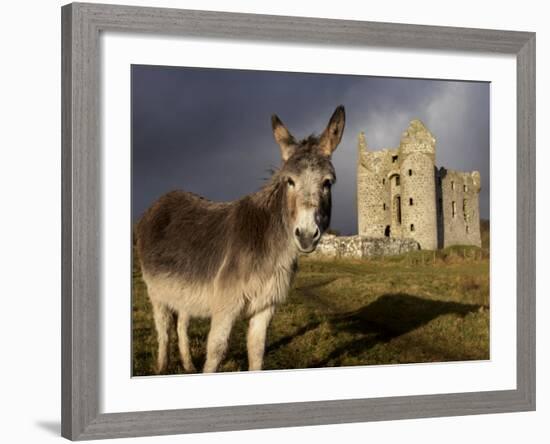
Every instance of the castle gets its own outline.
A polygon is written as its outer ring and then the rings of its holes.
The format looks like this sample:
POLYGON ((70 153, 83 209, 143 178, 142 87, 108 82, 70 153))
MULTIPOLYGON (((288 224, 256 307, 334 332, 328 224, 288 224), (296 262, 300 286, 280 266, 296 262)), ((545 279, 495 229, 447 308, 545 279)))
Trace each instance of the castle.
POLYGON ((464 172, 449 170, 442 167, 438 169, 435 165, 435 138, 420 120, 413 120, 402 135, 399 148, 376 151, 368 151, 364 133, 360 133, 358 145, 357 188, 358 226, 359 235, 374 237, 411 238, 417 241, 422 249, 432 250, 453 245, 470 245, 481 246, 479 207, 480 175, 478 171, 464 172))

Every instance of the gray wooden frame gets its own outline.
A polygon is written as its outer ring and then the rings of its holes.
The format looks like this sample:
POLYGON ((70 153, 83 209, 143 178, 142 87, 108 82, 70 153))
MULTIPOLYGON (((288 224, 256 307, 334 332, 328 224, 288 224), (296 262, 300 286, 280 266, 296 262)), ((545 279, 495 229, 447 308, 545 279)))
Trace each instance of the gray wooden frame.
POLYGON ((70 439, 90 439, 280 427, 535 410, 535 33, 305 18, 75 3, 62 7, 62 435, 70 439), (373 46, 513 54, 517 59, 517 384, 516 390, 310 402, 120 413, 100 413, 99 407, 100 245, 100 177, 99 96, 100 58, 99 35, 103 31, 168 34, 236 39, 309 43, 343 46, 373 46))

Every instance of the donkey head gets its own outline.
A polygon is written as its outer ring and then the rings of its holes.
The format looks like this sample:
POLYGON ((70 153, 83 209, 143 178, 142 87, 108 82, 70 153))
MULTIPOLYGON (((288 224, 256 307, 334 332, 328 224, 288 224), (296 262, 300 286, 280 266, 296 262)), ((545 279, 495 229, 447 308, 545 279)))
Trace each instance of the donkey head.
POLYGON ((331 156, 341 140, 345 124, 345 112, 343 106, 338 106, 333 114, 325 130, 319 137, 311 136, 301 141, 297 142, 281 121, 276 115, 272 115, 272 124, 275 140, 280 146, 283 164, 279 172, 279 177, 285 190, 286 206, 290 233, 299 250, 306 253, 314 251, 323 232, 329 227, 331 214, 331 188, 336 179, 334 168, 331 162, 331 156))

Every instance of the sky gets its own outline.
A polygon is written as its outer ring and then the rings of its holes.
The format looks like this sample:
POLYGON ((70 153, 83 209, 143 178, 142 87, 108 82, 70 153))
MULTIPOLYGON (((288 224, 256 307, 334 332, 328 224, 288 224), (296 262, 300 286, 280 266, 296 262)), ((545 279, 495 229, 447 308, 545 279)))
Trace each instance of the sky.
POLYGON ((436 164, 450 169, 464 171, 478 170, 481 174, 480 211, 482 218, 489 219, 490 84, 486 82, 393 78, 347 75, 233 70, 133 65, 131 71, 132 106, 132 217, 134 222, 162 194, 175 189, 190 191, 216 201, 234 200, 259 189, 269 176, 269 171, 281 165, 280 149, 273 139, 270 117, 276 113, 295 137, 299 139, 324 130, 333 111, 340 103, 346 107, 346 125, 343 138, 333 157, 337 178, 333 191, 333 210, 331 227, 345 234, 357 234, 356 185, 357 140, 360 131, 364 131, 369 150, 398 147, 401 135, 412 119, 421 119, 436 138, 436 164))

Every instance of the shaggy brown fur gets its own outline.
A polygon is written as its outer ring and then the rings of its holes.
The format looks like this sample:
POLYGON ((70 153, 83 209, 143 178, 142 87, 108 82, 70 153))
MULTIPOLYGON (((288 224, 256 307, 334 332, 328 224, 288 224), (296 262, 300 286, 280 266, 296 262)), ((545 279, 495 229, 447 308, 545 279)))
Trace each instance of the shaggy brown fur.
MULTIPOLYGON (((137 225, 137 248, 144 277, 155 313, 159 338, 164 336, 167 311, 176 311, 183 320, 191 316, 209 316, 227 321, 219 340, 209 338, 209 351, 205 371, 214 371, 221 358, 233 319, 244 309, 253 317, 262 312, 266 329, 275 303, 282 301, 286 295, 295 267, 298 250, 313 251, 320 236, 330 225, 331 199, 330 187, 336 179, 330 156, 341 139, 345 120, 343 107, 338 107, 321 137, 311 136, 297 143, 277 117, 272 118, 274 135, 281 148, 284 163, 261 190, 233 202, 217 203, 188 192, 173 191, 161 197, 146 212, 137 225), (307 225, 299 226, 301 220, 310 214, 307 225)), ((249 346, 256 350, 251 358, 256 369, 264 348, 256 343, 265 341, 265 333, 257 326, 259 340, 249 335, 249 346)), ((165 365, 164 343, 159 340, 159 372, 165 365)), ((186 369, 194 369, 186 350, 181 351, 186 369)))

